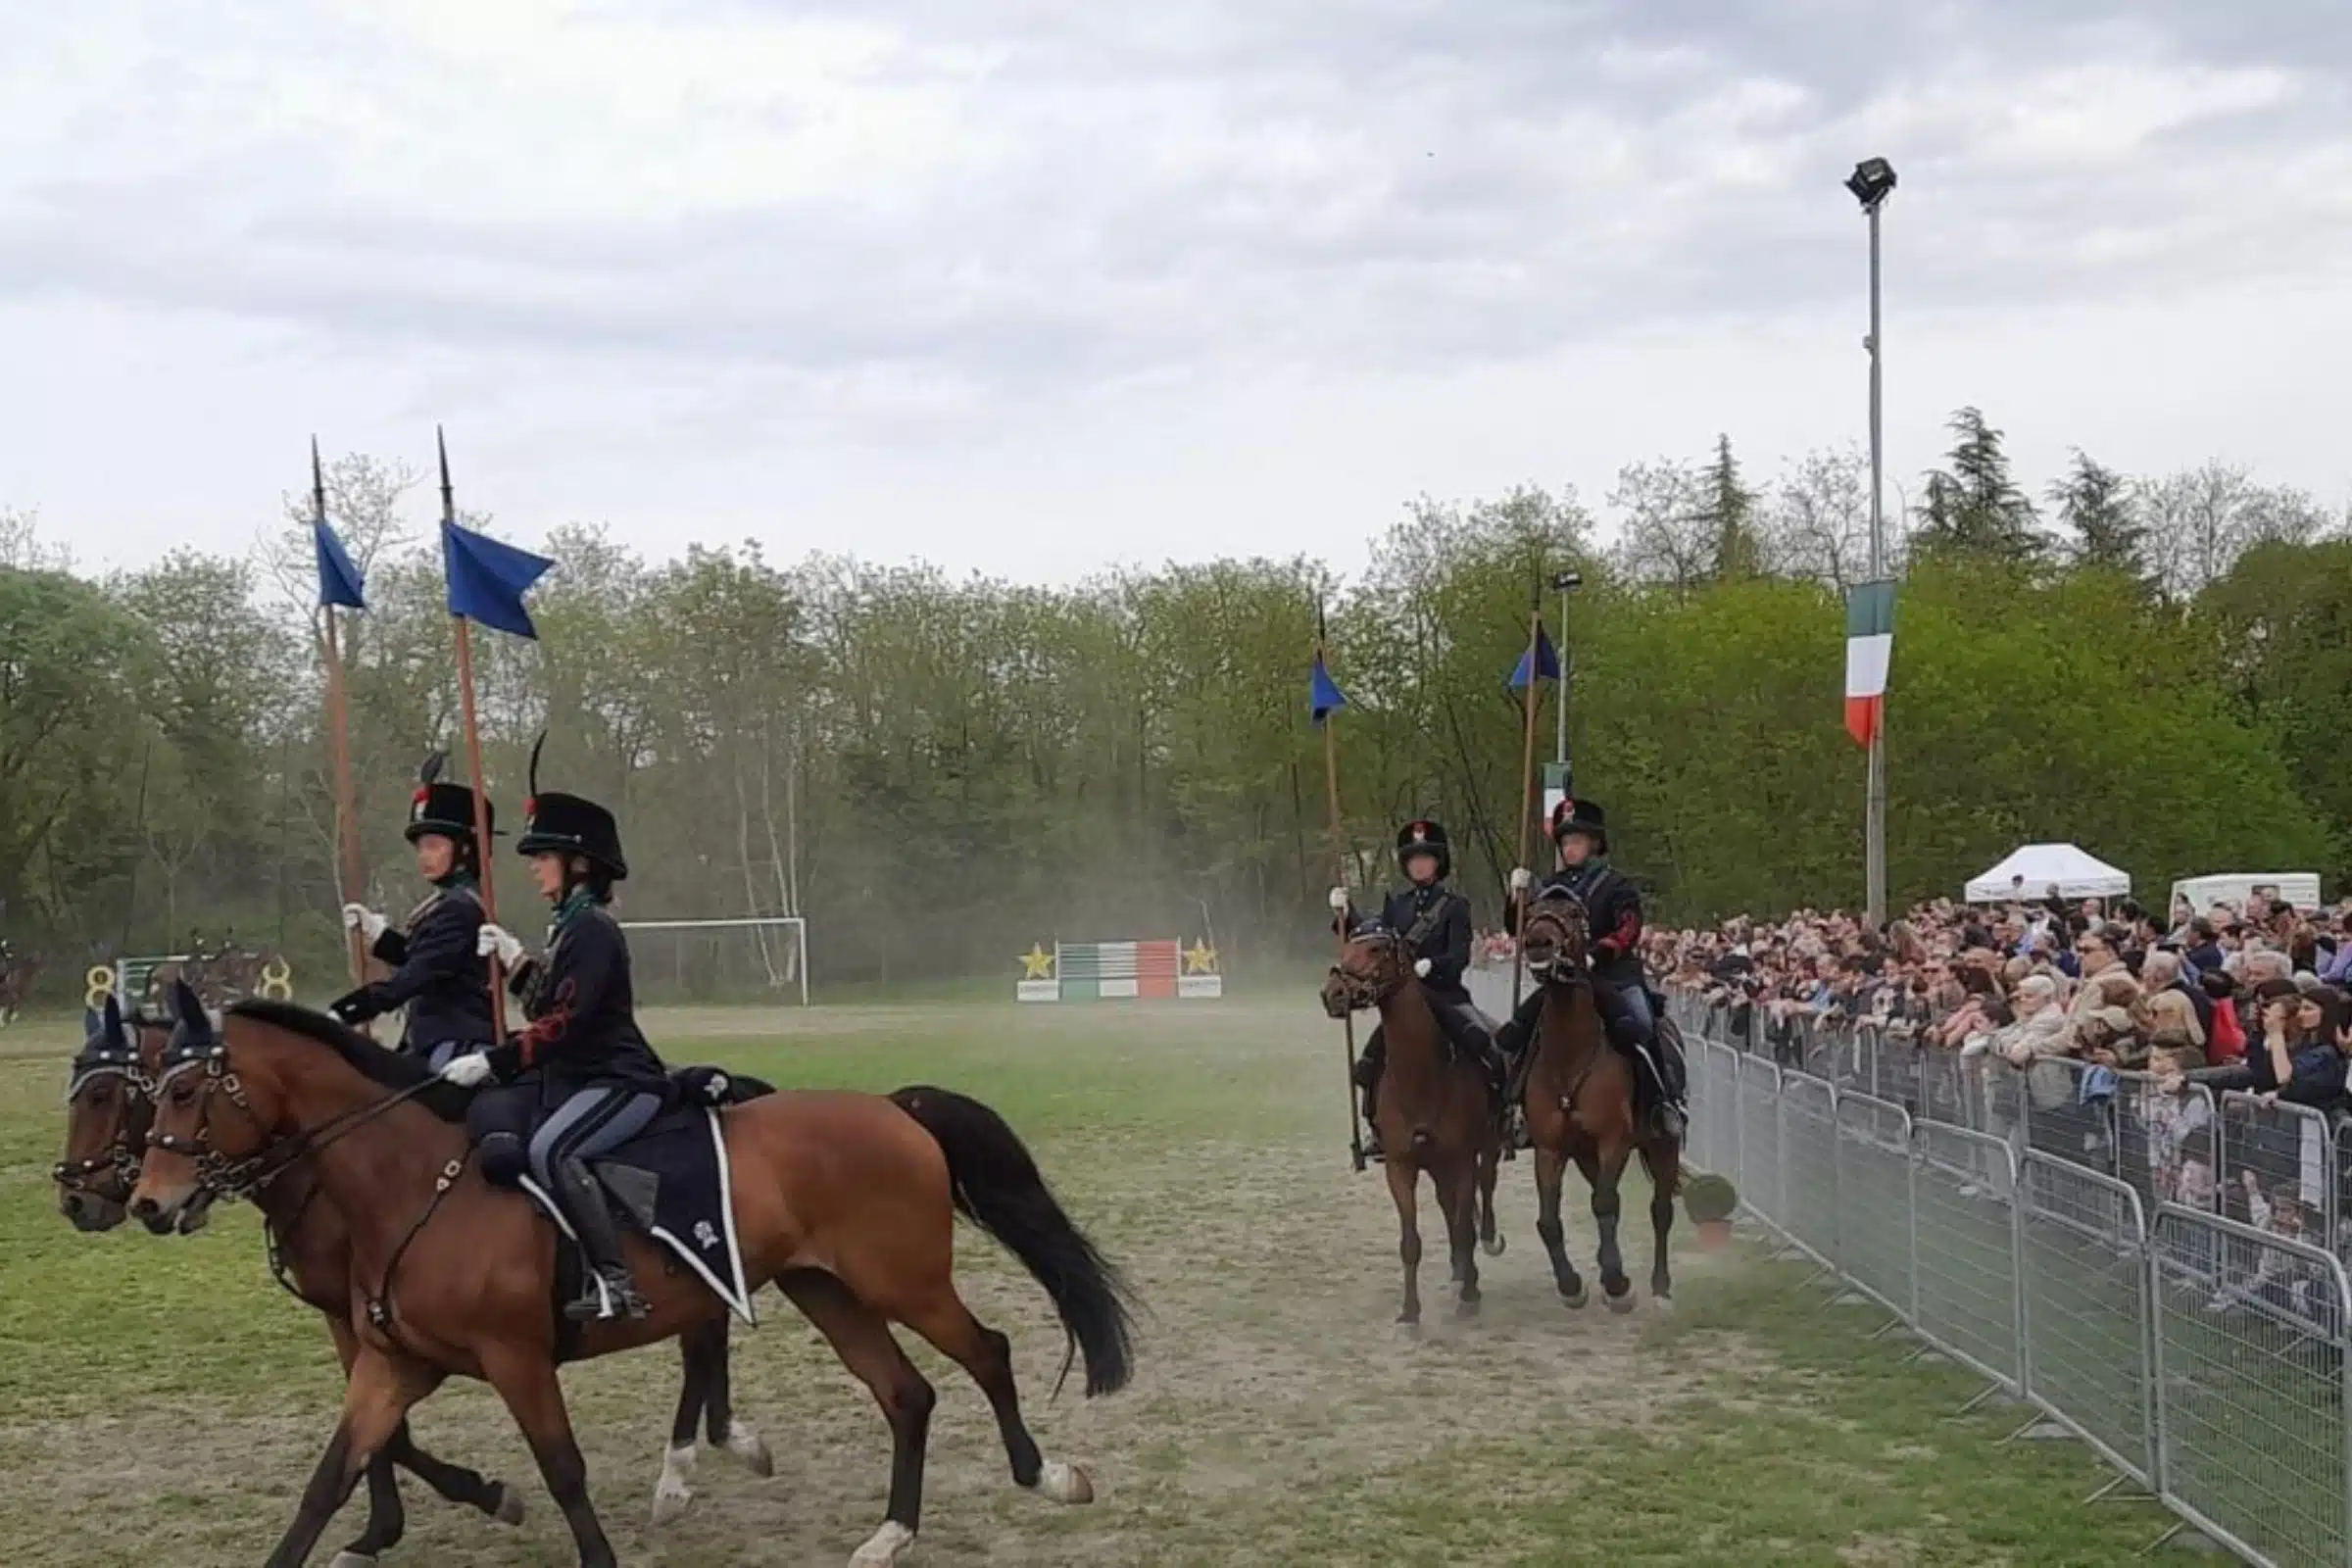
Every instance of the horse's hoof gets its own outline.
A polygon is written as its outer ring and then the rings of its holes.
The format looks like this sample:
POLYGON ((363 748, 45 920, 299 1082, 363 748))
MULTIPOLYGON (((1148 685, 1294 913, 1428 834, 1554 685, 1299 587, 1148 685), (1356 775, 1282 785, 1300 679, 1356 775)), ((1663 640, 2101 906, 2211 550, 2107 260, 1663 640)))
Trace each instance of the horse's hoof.
POLYGON ((1564 1288, 1560 1291, 1561 1298, 1565 1306, 1573 1310, 1581 1310, 1589 1304, 1590 1298, 1588 1290, 1580 1284, 1572 1290, 1564 1288))
POLYGON ((725 1445, 726 1450, 755 1475, 763 1478, 773 1477, 775 1467, 772 1454, 762 1436, 751 1427, 738 1423, 731 1431, 725 1445))
POLYGON ((1636 1303, 1630 1292, 1616 1295, 1604 1295, 1605 1304, 1613 1314, 1624 1315, 1633 1312, 1636 1303))
POLYGON ((895 1521, 887 1521, 851 1556, 849 1568, 890 1568, 914 1541, 915 1532, 895 1521))
POLYGON ((1675 1301, 1671 1296, 1661 1293, 1653 1293, 1653 1308, 1656 1312, 1667 1315, 1673 1315, 1675 1308, 1675 1301))
POLYGON ((330 1568, 376 1568, 377 1558, 373 1555, 346 1549, 338 1552, 330 1564, 330 1568))
POLYGON ((1068 1505, 1082 1505, 1094 1502, 1095 1494, 1090 1476, 1083 1468, 1056 1460, 1047 1460, 1041 1468, 1037 1489, 1041 1494, 1057 1503, 1068 1505))
POLYGON ((665 1476, 658 1487, 651 1515, 652 1525, 657 1528, 668 1525, 683 1517, 690 1507, 694 1494, 687 1487, 665 1476))
POLYGON ((1465 1298, 1457 1301, 1454 1314, 1457 1319, 1463 1320, 1476 1319, 1480 1314, 1482 1303, 1480 1298, 1465 1298))
POLYGON ((1482 1239, 1482 1248, 1488 1256, 1494 1257, 1503 1255, 1507 1248, 1507 1239, 1498 1233, 1491 1238, 1482 1239))
POLYGON ((501 1482, 493 1484, 498 1494, 498 1500, 489 1513, 494 1522, 511 1527, 519 1527, 525 1519, 525 1504, 522 1494, 513 1486, 501 1482))
POLYGON ((1395 1331, 1398 1338, 1407 1342, 1417 1341, 1420 1337, 1420 1323, 1418 1317, 1399 1317, 1395 1326, 1395 1331))

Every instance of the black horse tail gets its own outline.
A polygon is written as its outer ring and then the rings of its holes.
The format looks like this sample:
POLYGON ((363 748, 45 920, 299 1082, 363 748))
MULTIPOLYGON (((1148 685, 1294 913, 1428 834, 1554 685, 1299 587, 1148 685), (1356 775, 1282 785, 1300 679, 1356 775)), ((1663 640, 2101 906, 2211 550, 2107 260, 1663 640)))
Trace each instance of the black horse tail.
POLYGON ((1120 1273, 1064 1212, 1024 1145, 1004 1118, 986 1104, 948 1090, 914 1085, 888 1097, 935 1138, 947 1159, 956 1209, 1012 1251, 1054 1300, 1071 1348, 1054 1390, 1057 1394, 1076 1354, 1084 1353, 1088 1396, 1116 1393, 1131 1380, 1133 1327, 1129 1288, 1120 1273))

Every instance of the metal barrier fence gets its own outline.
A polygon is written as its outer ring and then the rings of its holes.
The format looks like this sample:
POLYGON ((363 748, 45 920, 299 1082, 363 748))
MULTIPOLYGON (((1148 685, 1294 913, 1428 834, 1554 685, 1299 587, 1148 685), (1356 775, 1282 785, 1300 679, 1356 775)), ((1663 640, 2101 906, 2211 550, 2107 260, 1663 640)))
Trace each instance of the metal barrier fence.
POLYGON ((2140 1487, 2153 1486, 2153 1388, 2144 1327, 2150 1322, 2147 1231, 2139 1195, 2120 1181, 2034 1152, 2021 1162, 2018 1202, 2026 1387, 2034 1403, 2092 1446, 2110 1463, 2140 1487))
POLYGON ((2298 1108, 2164 1089, 2143 1074, 2087 1072, 2069 1062, 2037 1079, 1992 1058, 1913 1048, 1877 1035, 1781 1038, 1753 1025, 1740 1033, 1818 1076, 1735 1048, 1723 1011, 1672 999, 1691 1051, 1690 1164, 1736 1176, 1745 1212, 1886 1307, 1924 1341, 2054 1420, 2209 1537, 2260 1564, 2352 1563, 2352 1282, 2330 1250, 2347 1203, 2337 1141, 2298 1108), (2300 1223, 2308 1239, 2278 1233, 2300 1223))
POLYGON ((2153 1243, 2153 1364, 2159 1490, 2167 1504, 2243 1556, 2265 1563, 2344 1563, 2352 1550, 2352 1446, 2346 1439, 2346 1320, 2352 1313, 2352 1289, 2333 1255, 2220 1217, 2169 1207, 2158 1214, 2153 1243))

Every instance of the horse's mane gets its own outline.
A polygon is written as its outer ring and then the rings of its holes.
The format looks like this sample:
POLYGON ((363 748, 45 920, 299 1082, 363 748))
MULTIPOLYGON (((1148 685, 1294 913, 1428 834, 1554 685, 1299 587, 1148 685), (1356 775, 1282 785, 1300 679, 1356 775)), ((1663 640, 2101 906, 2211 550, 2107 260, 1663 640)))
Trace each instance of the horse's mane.
MULTIPOLYGON (((386 1050, 368 1037, 331 1016, 288 1002, 249 999, 230 1004, 223 1016, 251 1018, 325 1048, 371 1082, 387 1090, 406 1091, 433 1081, 437 1075, 421 1059, 386 1050)), ((472 1094, 455 1085, 435 1085, 415 1098, 416 1102, 445 1121, 462 1122, 472 1094)))

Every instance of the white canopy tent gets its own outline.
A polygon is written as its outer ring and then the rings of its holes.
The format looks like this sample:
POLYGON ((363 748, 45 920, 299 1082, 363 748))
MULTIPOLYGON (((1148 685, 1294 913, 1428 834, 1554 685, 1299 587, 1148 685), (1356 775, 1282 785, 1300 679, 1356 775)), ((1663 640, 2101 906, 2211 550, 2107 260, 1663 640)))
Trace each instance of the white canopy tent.
POLYGON ((2122 897, 2131 893, 2130 875, 2100 860, 2070 843, 2025 845, 1967 884, 1965 899, 1974 904, 2044 899, 2053 891, 2063 898, 2122 897))

